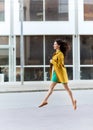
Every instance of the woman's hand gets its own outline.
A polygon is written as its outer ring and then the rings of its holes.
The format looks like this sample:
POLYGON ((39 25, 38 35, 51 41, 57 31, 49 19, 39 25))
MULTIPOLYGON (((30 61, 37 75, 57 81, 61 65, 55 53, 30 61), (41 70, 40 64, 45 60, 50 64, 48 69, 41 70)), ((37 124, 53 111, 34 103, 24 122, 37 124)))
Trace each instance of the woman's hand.
POLYGON ((50 63, 52 63, 52 59, 50 59, 50 63))

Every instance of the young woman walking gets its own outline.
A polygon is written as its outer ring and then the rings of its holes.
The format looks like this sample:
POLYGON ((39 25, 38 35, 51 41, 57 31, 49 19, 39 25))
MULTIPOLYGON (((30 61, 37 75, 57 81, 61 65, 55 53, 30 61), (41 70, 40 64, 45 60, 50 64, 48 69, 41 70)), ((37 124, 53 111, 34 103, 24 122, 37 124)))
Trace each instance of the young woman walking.
POLYGON ((62 83, 65 89, 65 91, 66 89, 72 102, 73 108, 75 111, 77 107, 77 104, 76 99, 74 99, 71 89, 68 87, 68 77, 66 69, 64 65, 64 59, 66 55, 69 48, 68 43, 65 41, 60 40, 62 39, 58 39, 56 40, 55 41, 53 47, 55 51, 55 53, 53 55, 51 60, 50 61, 50 77, 52 82, 46 95, 44 99, 40 105, 39 106, 39 107, 43 107, 43 106, 48 104, 48 100, 54 89, 57 83, 62 83))

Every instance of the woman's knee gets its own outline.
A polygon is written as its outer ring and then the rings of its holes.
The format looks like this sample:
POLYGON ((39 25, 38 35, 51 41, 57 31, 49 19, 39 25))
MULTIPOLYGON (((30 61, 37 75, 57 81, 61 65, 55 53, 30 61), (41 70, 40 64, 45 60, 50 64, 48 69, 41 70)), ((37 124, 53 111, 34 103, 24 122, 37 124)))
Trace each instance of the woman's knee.
POLYGON ((71 92, 71 90, 68 86, 68 84, 64 84, 64 88, 68 91, 71 92))
POLYGON ((55 84, 51 84, 49 91, 50 95, 53 91, 55 86, 55 84))
POLYGON ((50 88, 49 90, 49 94, 52 94, 53 90, 53 88, 50 88))

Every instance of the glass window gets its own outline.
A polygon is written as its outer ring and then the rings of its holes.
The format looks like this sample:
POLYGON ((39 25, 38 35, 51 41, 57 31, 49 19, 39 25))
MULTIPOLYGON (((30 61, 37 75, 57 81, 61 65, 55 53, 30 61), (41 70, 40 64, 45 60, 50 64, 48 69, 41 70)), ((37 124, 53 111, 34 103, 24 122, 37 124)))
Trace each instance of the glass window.
POLYGON ((24 75, 24 81, 42 81, 43 79, 43 68, 26 68, 24 69, 24 73, 25 77, 24 75))
POLYGON ((8 49, 0 49, 0 65, 8 65, 9 63, 9 53, 8 49))
MULTIPOLYGON (((24 75, 25 75, 24 77, 25 81, 29 81, 42 80, 49 80, 49 66, 44 66, 47 65, 49 65, 49 62, 50 58, 51 58, 54 51, 53 46, 54 40, 58 38, 60 38, 64 40, 67 40, 69 43, 71 47, 71 49, 68 54, 66 58, 65 63, 67 65, 72 65, 72 60, 73 62, 72 55, 72 36, 64 36, 60 35, 62 36, 45 36, 45 51, 43 47, 44 43, 43 43, 44 41, 43 36, 24 36, 24 53, 25 59, 24 72, 25 72, 24 75), (45 57, 45 65, 44 64, 43 60, 45 57), (44 67, 46 67, 45 73, 44 71, 44 67), (46 53, 45 54, 45 55, 42 54, 46 53), (29 66, 25 66, 25 65, 27 65, 29 66), (34 66, 31 66, 32 65, 34 66), (39 66, 40 65, 42 66, 39 66)), ((16 40, 16 61, 17 65, 20 65, 20 37, 17 37, 16 40)), ((16 68, 16 80, 19 81, 20 81, 20 66, 16 68)), ((73 77, 72 67, 68 67, 67 69, 68 71, 69 79, 72 79, 73 77)))
POLYGON ((54 51, 53 48, 54 40, 59 38, 65 40, 67 40, 70 46, 70 52, 69 50, 68 54, 65 59, 65 64, 70 65, 72 65, 73 61, 72 54, 73 53, 72 50, 72 36, 46 36, 45 39, 45 50, 46 48, 45 53, 46 54, 45 57, 46 65, 49 65, 49 61, 51 58, 54 51))
POLYGON ((73 68, 71 67, 66 67, 68 75, 69 80, 72 80, 73 78, 73 68))
MULTIPOLYGON (((42 65, 43 63, 43 37, 41 36, 24 36, 24 47, 25 61, 25 65, 42 65)), ((16 61, 17 65, 20 65, 20 39, 21 38, 17 37, 16 48, 16 61)))
POLYGON ((93 64, 93 36, 81 36, 80 39, 80 63, 83 64, 89 64, 89 65, 93 64))
POLYGON ((41 36, 33 36, 29 37, 31 36, 26 37, 26 35, 24 39, 25 51, 25 64, 28 65, 42 65, 43 63, 43 37, 41 36))
POLYGON ((9 50, 7 49, 0 49, 0 73, 4 74, 4 81, 8 81, 9 79, 9 66, 8 68, 9 62, 9 50))
POLYGON ((9 41, 8 37, 4 36, 0 36, 0 45, 7 45, 8 43, 8 39, 9 41))
POLYGON ((42 21, 43 19, 43 0, 24 0, 24 21, 42 21))
POLYGON ((93 19, 93 0, 84 0, 84 20, 87 21, 92 21, 93 19))
POLYGON ((21 81, 21 71, 20 67, 17 67, 16 70, 16 81, 21 81))
POLYGON ((81 67, 81 79, 93 79, 93 67, 81 67))
POLYGON ((0 0, 0 21, 4 21, 4 19, 5 11, 4 0, 0 0))
POLYGON ((46 67, 45 72, 45 77, 46 81, 49 81, 50 79, 50 72, 49 74, 50 68, 48 67, 46 67))
MULTIPOLYGON (((31 67, 33 68, 29 67, 24 67, 24 81, 43 81, 44 80, 43 77, 44 77, 43 74, 44 76, 43 69, 44 68, 36 67, 31 67)), ((21 76, 20 67, 17 67, 16 70, 16 81, 20 81, 21 80, 21 76)))
MULTIPOLYGON (((9 67, 0 67, 0 75, 1 73, 3 77, 2 77, 4 82, 10 81, 9 80, 9 67)), ((1 80, 1 79, 0 78, 0 80, 1 80)))
POLYGON ((68 0, 46 0, 45 3, 45 20, 48 21, 68 21, 68 0))
POLYGON ((20 37, 17 36, 16 39, 16 65, 20 65, 20 37))

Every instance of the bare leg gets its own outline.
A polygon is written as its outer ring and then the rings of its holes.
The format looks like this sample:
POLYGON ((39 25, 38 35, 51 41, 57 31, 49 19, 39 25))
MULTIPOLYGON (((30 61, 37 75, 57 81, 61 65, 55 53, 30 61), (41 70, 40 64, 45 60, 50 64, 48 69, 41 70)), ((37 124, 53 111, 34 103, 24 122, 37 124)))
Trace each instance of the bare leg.
POLYGON ((56 82, 52 82, 48 91, 43 101, 40 105, 39 107, 41 107, 48 104, 48 102, 47 104, 48 99, 52 93, 56 84, 58 84, 56 82))
POLYGON ((63 84, 65 89, 66 89, 71 99, 74 110, 76 110, 77 106, 76 105, 76 100, 74 99, 71 91, 70 88, 69 88, 67 83, 66 83, 64 84, 63 84))

